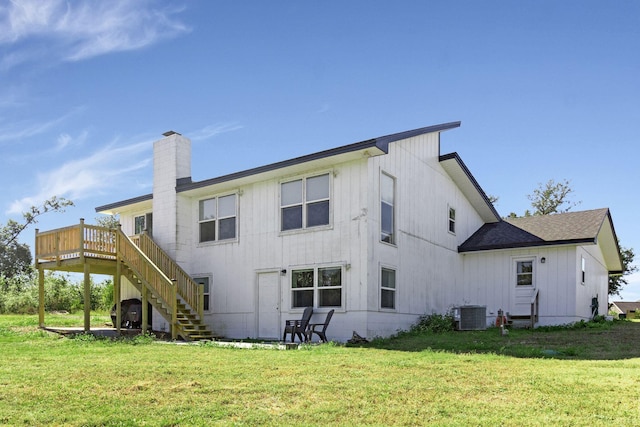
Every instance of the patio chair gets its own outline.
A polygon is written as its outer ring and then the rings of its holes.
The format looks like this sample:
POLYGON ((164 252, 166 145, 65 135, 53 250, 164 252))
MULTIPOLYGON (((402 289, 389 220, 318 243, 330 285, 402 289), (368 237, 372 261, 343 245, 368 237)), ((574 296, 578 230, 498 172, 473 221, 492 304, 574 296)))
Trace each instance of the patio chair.
POLYGON ((291 342, 293 343, 297 334, 301 342, 306 341, 306 334, 307 326, 311 317, 313 313, 312 307, 306 307, 304 310, 303 315, 301 319, 293 320, 286 320, 285 327, 283 335, 283 341, 286 341, 287 334, 291 334, 291 342))
POLYGON ((325 332, 334 313, 333 309, 327 313, 324 323, 309 324, 306 331, 306 341, 310 342, 314 333, 318 335, 320 341, 325 343, 328 342, 325 332))

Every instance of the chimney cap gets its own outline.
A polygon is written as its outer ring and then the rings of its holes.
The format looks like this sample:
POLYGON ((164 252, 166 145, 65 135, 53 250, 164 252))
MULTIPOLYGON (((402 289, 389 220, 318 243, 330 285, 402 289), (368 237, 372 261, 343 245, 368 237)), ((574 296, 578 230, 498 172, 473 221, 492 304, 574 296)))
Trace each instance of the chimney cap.
POLYGON ((177 135, 181 135, 181 134, 172 130, 170 130, 168 131, 163 133, 162 135, 166 137, 168 137, 175 134, 177 135))

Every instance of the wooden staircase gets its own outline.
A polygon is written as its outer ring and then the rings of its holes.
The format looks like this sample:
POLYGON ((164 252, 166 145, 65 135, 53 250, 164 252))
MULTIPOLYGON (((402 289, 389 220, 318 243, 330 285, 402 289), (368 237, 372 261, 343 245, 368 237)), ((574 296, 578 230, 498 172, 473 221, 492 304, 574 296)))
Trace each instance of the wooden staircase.
POLYGON ((511 314, 508 318, 508 325, 515 327, 520 327, 529 328, 533 329, 538 322, 539 318, 539 291, 537 288, 533 293, 530 302, 530 314, 515 315, 511 314))
MULTIPOLYGON (((167 320, 170 326, 172 339, 182 338, 188 341, 212 339, 213 333, 204 322, 204 287, 198 284, 165 252, 146 234, 129 237, 125 235, 119 227, 115 229, 98 226, 88 225, 81 219, 80 224, 43 232, 36 230, 35 263, 39 273, 39 324, 44 327, 44 270, 54 270, 74 272, 84 272, 85 278, 84 294, 85 300, 85 332, 90 329, 90 273, 113 275, 116 280, 114 292, 117 302, 119 299, 120 279, 123 275, 139 290, 142 296, 143 318, 148 319, 147 307, 149 303, 167 320)), ((146 330, 145 321, 142 330, 146 330)))
POLYGON ((139 235, 129 238, 119 230, 118 235, 119 242, 118 246, 122 255, 122 274, 140 291, 142 295, 172 326, 172 338, 180 337, 187 341, 213 340, 213 333, 203 321, 203 287, 192 280, 188 274, 146 234, 139 235))

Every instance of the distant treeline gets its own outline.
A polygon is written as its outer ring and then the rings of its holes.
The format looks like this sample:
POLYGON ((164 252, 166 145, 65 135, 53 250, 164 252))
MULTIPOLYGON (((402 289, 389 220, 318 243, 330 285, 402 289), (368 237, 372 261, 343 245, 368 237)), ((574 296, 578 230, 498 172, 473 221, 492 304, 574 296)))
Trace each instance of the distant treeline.
MULTIPOLYGON (((39 306, 37 272, 31 272, 8 278, 0 277, 0 314, 36 314, 39 306)), ((84 309, 84 284, 82 280, 72 281, 71 276, 48 271, 45 275, 45 291, 44 295, 45 305, 45 311, 51 312, 56 311, 62 311, 73 312, 84 309)), ((108 280, 95 284, 92 279, 90 298, 91 310, 109 310, 113 304, 113 282, 108 280)))

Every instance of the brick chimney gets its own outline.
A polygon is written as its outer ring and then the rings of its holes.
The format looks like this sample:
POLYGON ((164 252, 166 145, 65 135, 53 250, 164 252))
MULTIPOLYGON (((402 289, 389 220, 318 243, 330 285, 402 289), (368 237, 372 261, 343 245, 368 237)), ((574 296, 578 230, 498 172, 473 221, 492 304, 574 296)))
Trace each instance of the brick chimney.
POLYGON ((164 138, 154 142, 153 173, 153 238, 174 260, 181 262, 175 257, 181 240, 184 245, 189 239, 188 228, 181 231, 184 236, 180 236, 179 217, 189 218, 189 209, 186 202, 181 202, 176 191, 177 181, 191 178, 191 141, 177 132, 169 131, 163 134, 164 138))

